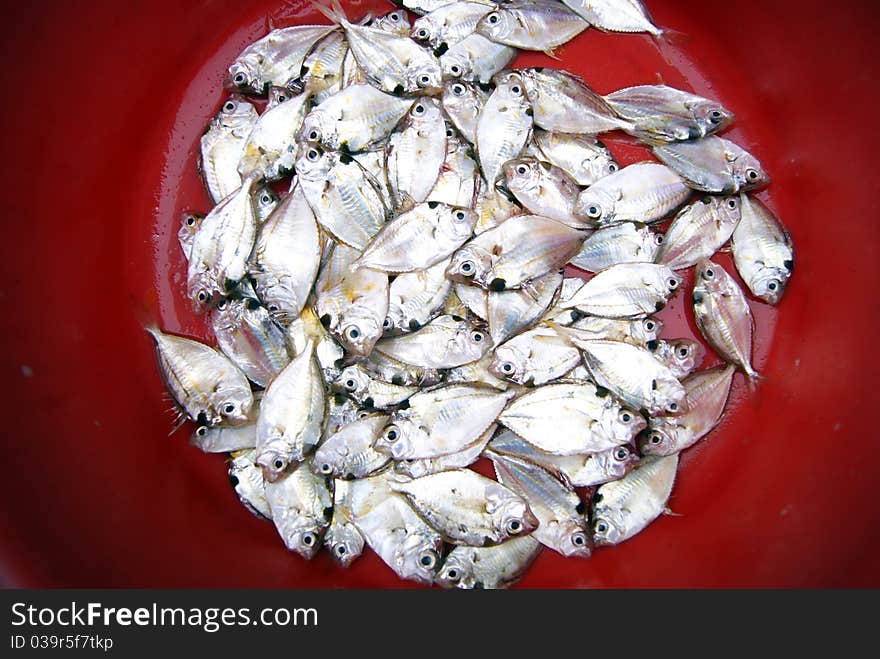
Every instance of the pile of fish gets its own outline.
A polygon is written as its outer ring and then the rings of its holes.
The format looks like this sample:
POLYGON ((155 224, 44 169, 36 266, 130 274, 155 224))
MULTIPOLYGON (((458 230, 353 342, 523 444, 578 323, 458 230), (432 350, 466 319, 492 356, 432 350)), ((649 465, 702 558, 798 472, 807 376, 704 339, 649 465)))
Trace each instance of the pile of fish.
POLYGON ((736 369, 752 378, 752 320, 746 294, 731 274, 708 259, 727 244, 749 294, 772 305, 782 297, 794 263, 791 240, 778 219, 749 193, 770 181, 755 156, 715 133, 729 126, 734 116, 718 103, 661 84, 630 87, 602 97, 571 72, 548 68, 508 69, 519 49, 549 52, 584 31, 646 32, 663 39, 638 0, 469 2, 402 2, 418 19, 401 9, 353 23, 338 5, 318 7, 332 22, 279 28, 245 49, 229 69, 229 95, 201 138, 200 171, 215 205, 207 215, 185 212, 178 236, 188 262, 187 296, 213 328, 217 348, 150 328, 167 385, 184 418, 198 424, 191 441, 205 452, 230 452, 229 477, 242 503, 254 514, 272 520, 288 549, 309 560, 324 546, 341 566, 349 566, 369 546, 400 578, 450 587, 504 588, 519 579, 544 546, 567 557, 587 558, 595 548, 631 539, 664 511, 675 479, 679 455, 719 423, 736 369), (694 267, 693 310, 699 331, 727 366, 697 371, 706 349, 694 340, 661 337, 662 322, 654 317, 684 285, 680 271, 694 267), (649 147, 659 161, 619 166, 597 135, 618 130, 649 147), (494 480, 469 467, 482 457, 494 468, 494 480), (589 279, 563 277, 567 264, 593 274, 589 279), (672 217, 664 236, 655 225, 672 217))

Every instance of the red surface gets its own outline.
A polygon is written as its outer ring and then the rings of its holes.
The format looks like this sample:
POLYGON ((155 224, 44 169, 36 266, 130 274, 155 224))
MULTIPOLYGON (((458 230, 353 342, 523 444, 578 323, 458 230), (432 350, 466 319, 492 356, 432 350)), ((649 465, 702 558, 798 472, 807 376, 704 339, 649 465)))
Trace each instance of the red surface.
MULTIPOLYGON (((263 33, 267 14, 282 19, 307 2, 153 1, 7 5, 8 34, 2 39, 3 137, 3 258, 0 262, 0 356, 7 409, 3 446, 4 476, 0 483, 0 584, 35 587, 112 586, 399 587, 402 583, 371 553, 343 572, 324 555, 309 564, 286 552, 271 526, 246 513, 227 484, 222 456, 205 456, 186 444, 184 431, 166 438, 171 421, 143 323, 155 319, 169 332, 201 334, 182 297, 184 269, 176 245, 177 212, 208 207, 193 168, 198 135, 220 101, 223 69, 242 46, 263 33)), ((880 405, 876 380, 878 203, 875 48, 877 12, 869 3, 767 2, 741 7, 728 3, 648 0, 657 23, 688 35, 660 53, 650 37, 587 33, 559 52, 564 66, 580 73, 599 91, 661 79, 721 100, 738 115, 728 136, 755 152, 774 179, 764 198, 790 228, 796 247, 796 274, 778 310, 754 303, 758 324, 756 364, 767 378, 752 396, 738 374, 731 408, 720 428, 684 456, 669 515, 620 547, 599 550, 590 561, 566 560, 546 550, 520 584, 525 587, 880 586, 880 512, 873 413, 880 405)), ((680 298, 664 317, 684 333, 695 331, 680 298)), ((612 145, 626 163, 638 157, 634 149, 612 145)), ((349 2, 347 6, 384 7, 383 2, 349 2)))

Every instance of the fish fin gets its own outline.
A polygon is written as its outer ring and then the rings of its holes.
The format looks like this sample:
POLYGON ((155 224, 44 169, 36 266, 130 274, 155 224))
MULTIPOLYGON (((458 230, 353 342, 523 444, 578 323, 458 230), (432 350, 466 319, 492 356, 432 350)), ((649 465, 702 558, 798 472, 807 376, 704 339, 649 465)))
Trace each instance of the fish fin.
POLYGON ((320 3, 316 0, 312 0, 312 6, 316 9, 333 23, 337 24, 345 28, 351 26, 345 15, 345 14, 338 2, 338 0, 331 0, 331 7, 328 7, 320 3))
POLYGON ((182 409, 178 408, 176 411, 176 417, 174 420, 174 424, 168 435, 169 438, 176 433, 186 422, 188 420, 188 416, 182 409))
POLYGON ((553 48, 549 48, 551 49, 543 50, 544 54, 553 59, 559 61, 561 61, 561 57, 557 56, 553 48))
POLYGON ((416 206, 416 202, 409 194, 405 193, 401 193, 399 200, 397 204, 397 213, 400 214, 408 212, 412 210, 416 206))
POLYGON ((732 253, 732 249, 729 243, 724 246, 718 249, 717 252, 720 253, 728 254, 732 253))
POLYGON ((744 370, 747 380, 750 392, 753 394, 757 391, 757 387, 758 383, 766 379, 765 376, 754 370, 749 364, 744 370))
POLYGON ((662 511, 664 515, 676 517, 684 517, 684 515, 682 514, 673 512, 667 505, 662 511))

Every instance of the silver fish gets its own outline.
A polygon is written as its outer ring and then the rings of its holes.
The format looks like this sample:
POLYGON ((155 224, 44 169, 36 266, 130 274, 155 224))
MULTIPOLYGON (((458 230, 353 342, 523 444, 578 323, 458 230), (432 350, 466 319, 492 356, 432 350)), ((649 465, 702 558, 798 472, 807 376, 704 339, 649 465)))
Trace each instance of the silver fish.
POLYGON ((284 86, 300 77, 302 65, 306 56, 316 43, 336 28, 332 25, 299 25, 272 30, 269 34, 250 45, 241 52, 227 71, 226 86, 243 91, 256 94, 265 94, 270 86, 284 86))
POLYGON ((542 51, 552 55, 553 49, 568 42, 589 27, 589 24, 568 8, 554 0, 515 0, 500 4, 496 9, 482 18, 477 25, 476 32, 494 41, 525 50, 542 51))
POLYGON ((259 226, 262 225, 271 215, 280 202, 278 195, 270 188, 265 184, 256 186, 253 192, 255 209, 255 215, 259 226))
POLYGON ((375 349, 362 363, 366 370, 374 377, 384 382, 402 386, 417 386, 428 387, 439 383, 443 379, 440 370, 416 366, 396 360, 383 354, 375 349))
POLYGON ((373 378, 363 365, 358 364, 346 367, 332 384, 334 388, 350 396, 359 404, 370 409, 384 410, 392 408, 402 403, 419 391, 418 387, 396 385, 373 378))
POLYGON ((544 319, 563 325, 568 325, 582 317, 581 313, 576 311, 572 312, 566 304, 584 285, 587 282, 579 277, 565 277, 562 284, 559 297, 552 307, 547 312, 544 319))
POLYGON ((591 539, 585 514, 585 507, 571 485, 561 473, 521 458, 499 454, 489 449, 487 455, 493 463, 498 481, 524 498, 540 523, 532 535, 544 545, 567 557, 588 558, 591 553, 591 539))
POLYGON ((617 117, 603 98, 594 92, 578 76, 565 71, 543 68, 532 68, 519 71, 523 83, 534 114, 534 125, 548 131, 592 135, 623 128, 628 126, 628 122, 617 117))
POLYGON ((268 310, 254 298, 223 300, 211 314, 211 325, 220 350, 232 360, 252 382, 264 388, 290 361, 291 356, 289 352, 286 332, 274 322, 268 310))
MULTIPOLYGON (((399 4, 413 12, 420 15, 425 15, 430 13, 450 4, 452 0, 396 0, 396 4, 399 4)), ((490 4, 488 1, 486 4, 490 4)))
POLYGON ((700 140, 655 146, 652 151, 656 157, 676 172, 694 189, 712 193, 731 194, 764 187, 769 184, 770 178, 763 169, 758 159, 734 143, 716 136, 709 136, 700 140))
POLYGON ((729 394, 735 369, 734 364, 692 374, 682 382, 687 394, 689 411, 681 415, 670 417, 663 416, 652 418, 647 429, 640 440, 640 449, 644 455, 668 455, 679 452, 691 446, 711 431, 718 423, 724 410, 729 394))
POLYGON ((563 278, 561 272, 551 272, 530 282, 527 288, 498 292, 488 292, 487 305, 489 330, 493 343, 497 345, 537 323, 554 302, 559 292, 563 278))
POLYGON ((145 329, 155 339, 157 359, 164 380, 169 392, 183 413, 201 425, 243 425, 249 421, 253 400, 250 386, 245 376, 230 360, 217 350, 193 340, 163 333, 154 326, 145 329))
POLYGON ((601 339, 626 342, 639 347, 647 347, 659 343, 658 338, 663 326, 662 322, 654 318, 650 317, 633 320, 624 320, 603 318, 594 316, 586 316, 575 321, 570 326, 582 340, 601 339))
POLYGON ((434 582, 445 588, 474 589, 504 589, 510 587, 519 580, 541 552, 543 546, 531 535, 510 539, 496 546, 484 547, 475 547, 459 546, 454 548, 446 558, 434 582))
POLYGON ((732 251, 735 265, 740 276, 755 296, 770 304, 776 305, 783 295, 794 266, 794 257, 792 240, 785 228, 772 212, 758 201, 745 195, 741 195, 742 218, 732 237, 732 251))
POLYGON ((659 220, 683 204, 690 195, 690 190, 684 180, 670 168, 657 163, 643 162, 630 165, 596 182, 581 193, 575 207, 575 213, 602 227, 626 221, 649 223, 659 220))
POLYGON ((539 386, 555 380, 565 375, 580 362, 580 352, 550 327, 542 325, 516 336, 495 349, 489 369, 496 376, 522 385, 539 386))
POLYGON ((502 168, 507 188, 529 212, 556 220, 574 228, 589 228, 590 223, 575 215, 575 207, 580 191, 578 184, 564 171, 548 162, 529 157, 521 157, 507 161, 502 168))
POLYGON ((319 275, 315 290, 316 300, 316 312, 322 323, 346 348, 360 356, 367 356, 383 333, 383 325, 388 312, 389 289, 388 276, 384 273, 368 268, 354 268, 353 265, 360 256, 358 251, 341 244, 335 246, 330 258, 319 275))
POLYGON ((362 554, 365 543, 364 537, 349 517, 347 511, 347 501, 350 496, 350 483, 337 478, 334 484, 333 491, 334 502, 332 519, 324 537, 324 545, 328 550, 335 563, 344 568, 348 567, 362 554))
POLYGON ((421 98, 414 103, 397 131, 391 135, 387 149, 387 175, 397 206, 424 202, 434 188, 446 157, 446 125, 439 101, 429 98, 421 98))
POLYGON ((318 143, 330 149, 357 152, 372 146, 388 137, 413 104, 413 99, 404 99, 385 93, 366 83, 359 83, 345 87, 325 100, 305 117, 296 140, 318 143))
POLYGON ((515 73, 509 73, 500 81, 486 102, 478 118, 476 133, 476 143, 479 160, 485 181, 491 188, 502 173, 502 166, 508 161, 518 157, 529 140, 532 127, 532 111, 525 91, 523 79, 515 73))
POLYGON ((442 98, 443 109, 455 127, 469 143, 475 144, 478 119, 490 95, 478 85, 460 80, 450 80, 445 83, 442 98))
POLYGON ((708 260, 703 260, 696 265, 693 304, 695 321, 702 335, 723 359, 741 368, 749 378, 756 378, 758 374, 751 365, 752 339, 754 322, 748 303, 742 291, 735 281, 724 269, 708 260))
POLYGON ((270 520, 272 515, 265 493, 262 473, 255 461, 256 451, 251 449, 238 452, 232 456, 227 468, 228 478, 239 500, 246 509, 257 517, 270 520))
POLYGON ((483 385, 501 391, 507 391, 510 387, 510 382, 498 377, 490 370, 493 360, 493 354, 491 351, 479 360, 462 366, 451 369, 446 373, 445 382, 449 384, 458 383, 483 385))
POLYGON ((390 489, 404 495, 419 514, 448 541, 471 546, 482 546, 498 544, 509 538, 527 534, 537 528, 538 522, 523 498, 502 485, 470 470, 459 469, 432 474, 408 481, 389 483, 390 489))
POLYGON ((244 146, 238 170, 243 179, 252 175, 271 181, 284 177, 293 171, 297 155, 297 147, 295 136, 301 127, 310 105, 311 96, 307 91, 294 96, 285 88, 271 88, 270 93, 270 104, 257 121, 244 146))
POLYGON ((440 58, 441 71, 444 77, 485 84, 489 83, 495 75, 506 68, 517 54, 516 49, 493 41, 481 35, 474 33, 453 45, 440 58))
POLYGON ((506 194, 497 188, 483 185, 479 191, 474 209, 478 216, 474 233, 478 235, 497 227, 507 220, 515 216, 525 214, 524 209, 517 203, 513 197, 506 194))
POLYGON ((350 423, 325 440, 317 450, 312 458, 312 464, 315 471, 325 476, 351 480, 368 476, 382 469, 390 461, 390 457, 374 449, 373 445, 376 438, 385 426, 389 417, 381 414, 372 414, 350 423))
POLYGON ((319 105, 342 88, 343 66, 348 49, 348 45, 341 30, 331 32, 318 42, 304 60, 302 67, 302 87, 313 97, 314 104, 319 105))
POLYGON ((232 95, 225 101, 200 140, 200 151, 199 170, 215 205, 241 187, 242 180, 237 168, 246 142, 259 116, 254 106, 241 95, 232 95))
POLYGON ((734 121, 734 115, 719 103, 664 85, 644 85, 621 89, 604 97, 618 115, 630 121, 634 126, 633 134, 650 142, 655 141, 666 142, 699 139, 727 128, 734 121))
POLYGON ((249 177, 240 188, 223 200, 204 218, 194 238, 187 270, 187 294, 197 311, 203 311, 211 304, 228 294, 247 272, 247 261, 255 242, 257 226, 251 191, 255 180, 249 177))
POLYGON ((418 393, 412 396, 407 407, 393 413, 390 420, 377 437, 375 443, 376 450, 389 456, 396 460, 434 458, 459 452, 477 441, 495 421, 513 394, 484 387, 456 384, 418 393))
POLYGON ((488 291, 476 286, 472 286, 459 282, 455 282, 454 286, 454 290, 459 302, 474 316, 484 321, 488 321, 488 291))
POLYGON ((499 417, 500 423, 540 450, 557 455, 572 455, 597 452, 628 443, 647 425, 643 418, 634 412, 622 406, 592 383, 577 384, 549 384, 535 389, 512 401, 499 417))
POLYGON ((178 241, 186 259, 188 262, 195 236, 205 217, 204 214, 186 211, 181 214, 180 227, 178 231, 178 241))
POLYGON ((664 240, 663 234, 654 234, 646 225, 639 223, 626 222, 595 231, 584 243, 579 253, 571 260, 570 264, 589 272, 598 272, 614 265, 639 262, 646 263, 653 263, 664 240))
POLYGON ((647 263, 625 263, 610 267, 598 273, 564 304, 570 308, 575 308, 584 313, 609 318, 633 319, 648 315, 664 308, 667 302, 677 291, 683 279, 666 266, 647 263))
POLYGON ((532 215, 519 215, 511 218, 495 228, 481 234, 456 251, 447 272, 448 278, 464 283, 471 283, 495 292, 522 287, 528 282, 560 267, 567 262, 578 252, 585 237, 585 232, 569 227, 549 218, 532 215))
POLYGON ((711 197, 707 196, 679 212, 666 232, 663 243, 657 253, 656 262, 664 264, 675 270, 691 267, 704 258, 709 258, 729 240, 739 222, 741 215, 741 204, 737 197, 711 197))
POLYGON ((441 369, 454 368, 478 360, 492 348, 492 342, 487 332, 477 328, 470 322, 444 315, 433 320, 417 332, 393 338, 381 339, 375 346, 375 350, 386 356, 399 361, 426 369, 441 369))
POLYGON ((451 127, 447 127, 447 149, 445 159, 434 188, 429 194, 426 201, 434 201, 460 207, 474 207, 482 179, 475 157, 470 146, 457 136, 451 127))
POLYGON ((286 547, 308 561, 313 558, 321 546, 324 533, 329 525, 332 513, 333 497, 325 477, 313 473, 306 464, 302 464, 284 477, 265 483, 265 493, 272 515, 273 522, 286 547))
POLYGON ((629 33, 646 32, 657 38, 662 37, 663 31, 654 25, 640 0, 562 0, 566 5, 596 28, 604 31, 629 33))
POLYGON ((650 341, 646 346, 658 360, 670 369, 677 379, 681 379, 687 376, 697 368, 703 360, 706 352, 702 344, 693 340, 680 338, 670 340, 650 341))
POLYGON ((452 284, 445 276, 445 271, 448 266, 448 258, 429 268, 399 275, 390 283, 388 312, 383 327, 386 334, 401 333, 416 331, 441 314, 452 284))
POLYGON ((663 512, 672 490, 678 466, 678 454, 666 457, 645 457, 623 478, 600 486, 594 496, 592 503, 592 527, 595 547, 620 544, 643 530, 663 512))
POLYGON ((341 393, 336 393, 328 397, 327 404, 327 413, 322 434, 322 442, 349 424, 369 414, 369 412, 359 409, 357 405, 350 399, 341 393))
POLYGON ((416 206, 411 210, 400 215, 381 229, 368 245, 353 267, 368 268, 390 273, 410 272, 427 268, 447 259, 473 235, 473 230, 477 217, 473 210, 466 208, 453 207, 437 202, 427 202, 416 206))
POLYGON ((332 381, 341 371, 344 359, 344 350, 335 340, 323 325, 311 306, 305 306, 299 318, 293 321, 288 328, 288 335, 296 355, 304 351, 310 339, 315 341, 315 355, 320 369, 326 381, 332 381))
POLYGON ((314 339, 271 383, 264 394, 257 423, 257 464, 262 468, 266 481, 273 482, 283 477, 290 464, 301 462, 314 449, 321 436, 321 428, 325 415, 325 398, 323 380, 314 356, 314 339))
POLYGON ((191 436, 189 443, 207 453, 219 453, 253 449, 256 445, 256 422, 238 426, 220 426, 212 427, 205 425, 198 426, 191 436))
POLYGON ((589 186, 602 178, 619 170, 619 166, 610 152, 604 144, 594 137, 587 135, 551 132, 536 128, 533 132, 533 149, 530 154, 542 160, 546 160, 567 172, 580 186, 589 186))
POLYGON ((385 224, 387 211, 380 191, 363 168, 349 156, 339 152, 325 151, 317 145, 308 144, 303 147, 301 156, 296 163, 299 184, 321 227, 337 241, 362 251, 385 224))
POLYGON ((458 452, 433 458, 415 459, 407 459, 396 462, 394 468, 397 473, 403 474, 411 478, 417 478, 433 473, 466 467, 477 461, 497 428, 497 424, 492 424, 480 438, 475 442, 458 452))
POLYGON ((449 3, 439 7, 414 21, 410 35, 414 39, 422 43, 426 43, 436 50, 445 44, 446 48, 454 45, 475 32, 479 20, 493 9, 494 3, 460 1, 449 3))
POLYGON ((405 11, 395 10, 377 17, 368 23, 369 27, 375 28, 394 35, 402 37, 408 36, 412 27, 405 11))

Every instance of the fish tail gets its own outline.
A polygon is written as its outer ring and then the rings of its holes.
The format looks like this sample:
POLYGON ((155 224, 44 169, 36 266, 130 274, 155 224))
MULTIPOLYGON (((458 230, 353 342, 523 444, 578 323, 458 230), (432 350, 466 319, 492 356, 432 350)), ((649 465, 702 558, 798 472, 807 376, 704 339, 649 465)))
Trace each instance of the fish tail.
POLYGON ((758 383, 766 379, 765 376, 759 373, 752 368, 750 364, 746 364, 744 368, 744 372, 747 377, 747 380, 750 391, 753 395, 757 390, 758 383))
POLYGON ((330 0, 330 7, 327 6, 320 3, 316 0, 312 0, 312 3, 315 8, 332 22, 347 28, 351 25, 348 20, 338 0, 330 0))

